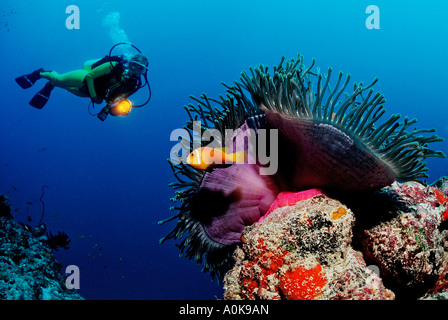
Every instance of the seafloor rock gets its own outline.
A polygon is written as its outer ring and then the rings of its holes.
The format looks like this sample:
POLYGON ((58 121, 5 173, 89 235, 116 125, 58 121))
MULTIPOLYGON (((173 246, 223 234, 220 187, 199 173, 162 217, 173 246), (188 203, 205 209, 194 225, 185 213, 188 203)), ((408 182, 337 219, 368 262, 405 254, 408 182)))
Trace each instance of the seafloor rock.
MULTIPOLYGON (((422 299, 427 300, 448 300, 448 261, 445 260, 444 263, 444 267, 443 267, 439 277, 436 283, 433 288, 428 291, 422 298, 422 299)), ((446 249, 448 246, 445 246, 446 249)))
POLYGON ((322 195, 318 195, 310 199, 299 202, 292 206, 281 207, 275 210, 264 220, 245 229, 242 238, 243 244, 235 250, 236 265, 226 275, 224 281, 224 299, 394 299, 394 293, 384 287, 381 279, 367 267, 361 253, 351 248, 352 228, 355 219, 352 211, 338 201, 322 195))
POLYGON ((44 244, 41 240, 32 236, 31 232, 26 230, 3 211, 0 214, 0 299, 7 300, 54 300, 52 299, 74 300, 83 299, 76 291, 67 289, 65 283, 65 278, 61 272, 61 266, 56 260, 49 246, 44 244))
POLYGON ((365 255, 378 265, 385 283, 398 294, 416 298, 419 295, 423 294, 430 288, 434 286, 436 281, 442 282, 448 280, 445 275, 445 280, 439 279, 446 265, 447 253, 447 230, 439 230, 442 222, 447 219, 447 198, 443 190, 416 182, 409 182, 402 184, 394 183, 390 188, 397 193, 406 204, 407 208, 405 211, 397 210, 392 218, 363 231, 361 236, 365 255))
POLYGON ((429 186, 418 182, 398 183, 374 193, 337 195, 341 202, 320 194, 308 200, 276 209, 261 222, 246 228, 243 233, 242 243, 235 251, 235 266, 226 275, 224 281, 224 298, 229 299, 428 299, 448 299, 448 195, 448 180, 445 176, 429 186), (379 270, 378 274, 367 268, 365 260, 379 270))

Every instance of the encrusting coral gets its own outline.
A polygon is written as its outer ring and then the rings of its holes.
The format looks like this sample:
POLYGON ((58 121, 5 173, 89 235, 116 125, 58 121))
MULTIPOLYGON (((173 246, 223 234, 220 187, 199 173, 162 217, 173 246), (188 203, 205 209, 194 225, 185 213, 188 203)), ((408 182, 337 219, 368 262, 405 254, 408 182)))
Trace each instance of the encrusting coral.
POLYGON ((447 196, 443 191, 434 187, 417 182, 409 182, 404 184, 395 183, 389 188, 394 190, 407 203, 407 211, 397 210, 391 218, 363 231, 361 237, 365 255, 378 265, 384 278, 393 290, 405 296, 414 297, 420 296, 432 287, 439 277, 448 258, 447 251, 447 231, 440 228, 441 223, 446 220, 447 196))
POLYGON ((243 233, 243 244, 237 248, 235 254, 236 264, 226 275, 224 281, 224 299, 277 299, 300 300, 323 299, 394 299, 394 293, 384 287, 381 280, 365 263, 360 252, 355 251, 351 246, 352 228, 354 216, 350 209, 338 201, 321 194, 289 206, 281 207, 275 210, 261 222, 246 228, 243 233))
POLYGON ((448 299, 448 232, 443 225, 446 221, 448 184, 441 183, 447 179, 443 178, 430 186, 419 182, 396 183, 364 198, 363 207, 352 202, 355 213, 348 206, 323 194, 315 194, 309 199, 277 206, 264 220, 245 229, 242 238, 242 244, 234 251, 235 265, 224 277, 224 298, 229 299, 412 299, 448 299), (362 216, 377 214, 365 221, 362 216), (381 196, 384 203, 375 203, 381 196))

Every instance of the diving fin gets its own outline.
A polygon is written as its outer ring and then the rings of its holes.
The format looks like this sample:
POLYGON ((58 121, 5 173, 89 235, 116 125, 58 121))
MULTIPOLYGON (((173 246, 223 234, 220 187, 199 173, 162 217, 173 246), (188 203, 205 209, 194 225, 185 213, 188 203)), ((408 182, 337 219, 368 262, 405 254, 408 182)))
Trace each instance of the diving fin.
POLYGON ((33 86, 35 82, 41 78, 40 73, 46 71, 42 68, 41 68, 37 70, 29 74, 28 74, 15 78, 15 80, 24 90, 33 86))
POLYGON ((31 100, 29 103, 32 106, 38 109, 42 109, 48 101, 52 90, 54 89, 54 85, 49 81, 44 87, 44 88, 39 91, 31 100))

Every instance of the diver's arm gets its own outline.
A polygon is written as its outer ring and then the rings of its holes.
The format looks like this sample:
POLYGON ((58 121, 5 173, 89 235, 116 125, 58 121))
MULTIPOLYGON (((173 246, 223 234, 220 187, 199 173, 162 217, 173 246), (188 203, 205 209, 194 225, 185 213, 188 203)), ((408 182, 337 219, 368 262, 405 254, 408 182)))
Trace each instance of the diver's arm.
POLYGON ((95 99, 97 96, 94 85, 94 79, 96 78, 110 73, 117 63, 118 62, 106 62, 91 70, 85 77, 86 83, 88 88, 89 94, 92 99, 95 99))

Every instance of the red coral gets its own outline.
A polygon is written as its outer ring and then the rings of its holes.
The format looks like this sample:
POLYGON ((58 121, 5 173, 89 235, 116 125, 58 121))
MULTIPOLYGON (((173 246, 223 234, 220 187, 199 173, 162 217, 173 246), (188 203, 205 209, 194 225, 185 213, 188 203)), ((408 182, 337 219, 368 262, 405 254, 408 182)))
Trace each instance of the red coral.
MULTIPOLYGON (((284 264, 285 257, 290 254, 288 251, 278 248, 272 251, 268 251, 267 246, 262 238, 258 238, 257 241, 256 250, 260 253, 255 256, 255 261, 248 261, 244 264, 243 269, 241 274, 242 278, 242 284, 248 294, 247 299, 264 298, 268 298, 263 296, 265 291, 268 287, 269 277, 271 276, 278 277, 279 268, 284 264)), ((270 299, 275 299, 275 296, 271 296, 270 299)), ((277 291, 278 300, 280 296, 277 291)))
POLYGON ((447 220, 448 218, 448 207, 447 202, 448 204, 448 198, 446 194, 440 190, 436 188, 433 188, 434 193, 435 193, 438 200, 441 205, 445 205, 446 207, 446 209, 444 213, 443 214, 443 221, 447 220))
POLYGON ((283 293, 288 300, 312 300, 322 294, 322 289, 325 285, 327 281, 325 274, 322 270, 321 264, 317 264, 313 269, 307 269, 303 267, 299 267, 293 270, 289 270, 284 273, 280 281, 280 286, 283 293))

